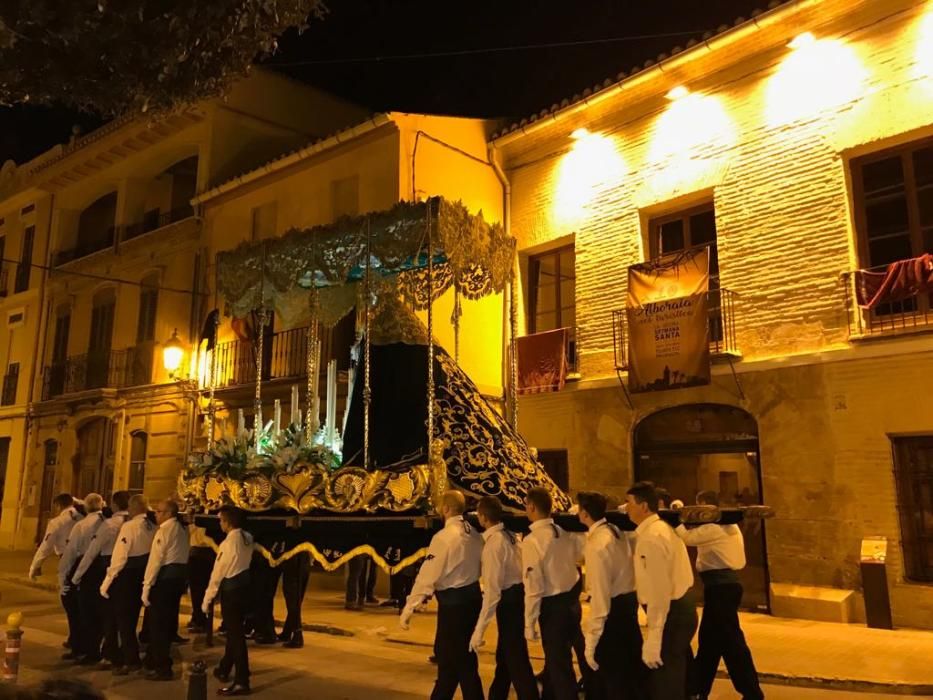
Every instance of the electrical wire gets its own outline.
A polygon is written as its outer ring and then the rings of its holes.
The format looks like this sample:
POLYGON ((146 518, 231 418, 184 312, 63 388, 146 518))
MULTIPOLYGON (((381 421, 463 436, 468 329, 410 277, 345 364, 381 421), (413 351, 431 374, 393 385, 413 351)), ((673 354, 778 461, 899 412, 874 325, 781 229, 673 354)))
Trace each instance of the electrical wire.
POLYGON ((358 63, 373 63, 440 58, 525 51, 564 48, 621 43, 654 39, 701 36, 705 30, 697 30, 624 36, 596 39, 494 47, 378 56, 343 57, 322 59, 311 59, 300 61, 277 62, 273 59, 265 64, 271 67, 292 67, 316 65, 328 65, 358 63))
MULTIPOLYGON (((62 274, 119 284, 130 285, 148 289, 155 289, 161 291, 197 296, 208 296, 207 292, 196 292, 193 290, 157 285, 145 284, 140 281, 130 280, 91 273, 82 272, 44 265, 37 263, 29 263, 30 267, 40 269, 56 275, 62 274)), ((3 258, 0 262, 13 264, 18 266, 22 264, 21 261, 3 258)))

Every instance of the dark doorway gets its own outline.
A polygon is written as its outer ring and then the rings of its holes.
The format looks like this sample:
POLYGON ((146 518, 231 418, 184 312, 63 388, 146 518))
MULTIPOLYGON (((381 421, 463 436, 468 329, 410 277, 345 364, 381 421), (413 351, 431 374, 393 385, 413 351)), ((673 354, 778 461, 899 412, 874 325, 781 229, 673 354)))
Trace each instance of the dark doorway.
MULTIPOLYGON (((695 404, 666 409, 645 418, 637 425, 635 433, 635 475, 637 480, 649 480, 669 490, 674 497, 693 504, 697 492, 701 490, 718 491, 722 506, 762 504, 762 494, 757 422, 747 412, 733 407, 711 404, 695 404)), ((740 576, 744 589, 743 608, 763 612, 769 611, 767 564, 763 521, 741 523, 746 548, 747 566, 740 576)), ((702 585, 697 581, 695 592, 702 597, 702 585)), ((691 549, 691 559, 695 558, 695 552, 691 549)))
POLYGON ((104 418, 95 418, 83 425, 78 431, 78 449, 74 464, 74 495, 82 498, 91 492, 96 492, 109 499, 113 476, 108 464, 107 455, 109 442, 110 422, 104 418))

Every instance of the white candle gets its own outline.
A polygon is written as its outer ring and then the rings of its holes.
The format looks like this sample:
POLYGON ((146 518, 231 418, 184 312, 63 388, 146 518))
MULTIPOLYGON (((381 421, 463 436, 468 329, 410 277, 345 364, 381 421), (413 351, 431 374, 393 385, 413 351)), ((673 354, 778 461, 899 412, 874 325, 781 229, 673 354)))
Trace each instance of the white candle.
POLYGON ((289 415, 290 424, 295 425, 301 425, 299 403, 299 390, 297 385, 293 385, 292 388, 291 394, 290 417, 289 415))
POLYGON ((243 409, 238 409, 237 416, 237 429, 236 438, 240 437, 245 431, 245 417, 243 409))
POLYGON ((279 399, 275 399, 274 404, 274 412, 273 435, 276 440, 279 436, 281 431, 281 402, 279 399))

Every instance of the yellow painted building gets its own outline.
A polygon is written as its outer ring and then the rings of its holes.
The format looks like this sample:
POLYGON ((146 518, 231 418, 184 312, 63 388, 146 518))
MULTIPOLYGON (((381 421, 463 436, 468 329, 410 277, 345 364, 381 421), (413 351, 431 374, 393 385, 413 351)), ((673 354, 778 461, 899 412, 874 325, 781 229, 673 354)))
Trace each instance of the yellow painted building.
POLYGON ((6 260, 22 260, 23 238, 31 231, 32 276, 23 276, 28 266, 3 263, 10 293, 1 300, 7 353, 4 405, 0 411, 0 456, 7 450, 0 546, 31 547, 42 528, 53 495, 64 490, 80 495, 126 488, 160 498, 170 494, 195 436, 198 397, 195 386, 181 373, 171 377, 162 365, 162 348, 175 334, 182 345, 191 347, 200 330, 206 261, 200 212, 191 204, 195 195, 274 155, 331 132, 365 114, 359 108, 265 71, 256 71, 224 97, 159 119, 121 119, 49 152, 22 167, 4 169, 5 198, 0 205, 6 260))
POLYGON ((689 503, 698 489, 715 489, 727 503, 767 503, 778 513, 763 529, 746 529, 750 564, 745 580, 748 604, 780 614, 850 621, 865 619, 859 554, 863 537, 885 536, 887 577, 895 625, 933 627, 933 415, 928 397, 933 363, 933 297, 925 292, 865 311, 856 305, 853 273, 933 252, 933 4, 908 1, 804 0, 786 4, 614 78, 497 134, 491 144, 511 183, 510 228, 521 250, 526 334, 571 326, 576 374, 560 392, 527 396, 520 401, 520 430, 558 474, 566 470, 570 490, 597 489, 621 498, 633 479, 652 479, 689 503), (713 255, 711 305, 712 382, 709 386, 628 395, 624 315, 628 266, 694 246, 710 246, 713 255))

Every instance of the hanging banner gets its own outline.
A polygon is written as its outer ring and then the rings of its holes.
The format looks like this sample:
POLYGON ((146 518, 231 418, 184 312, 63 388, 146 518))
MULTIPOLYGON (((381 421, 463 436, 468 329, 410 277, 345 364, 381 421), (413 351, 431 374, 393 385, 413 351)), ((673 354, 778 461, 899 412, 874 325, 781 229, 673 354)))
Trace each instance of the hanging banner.
POLYGON ((657 391, 710 384, 710 370, 708 327, 709 251, 704 246, 629 267, 627 300, 629 389, 633 392, 657 391))

